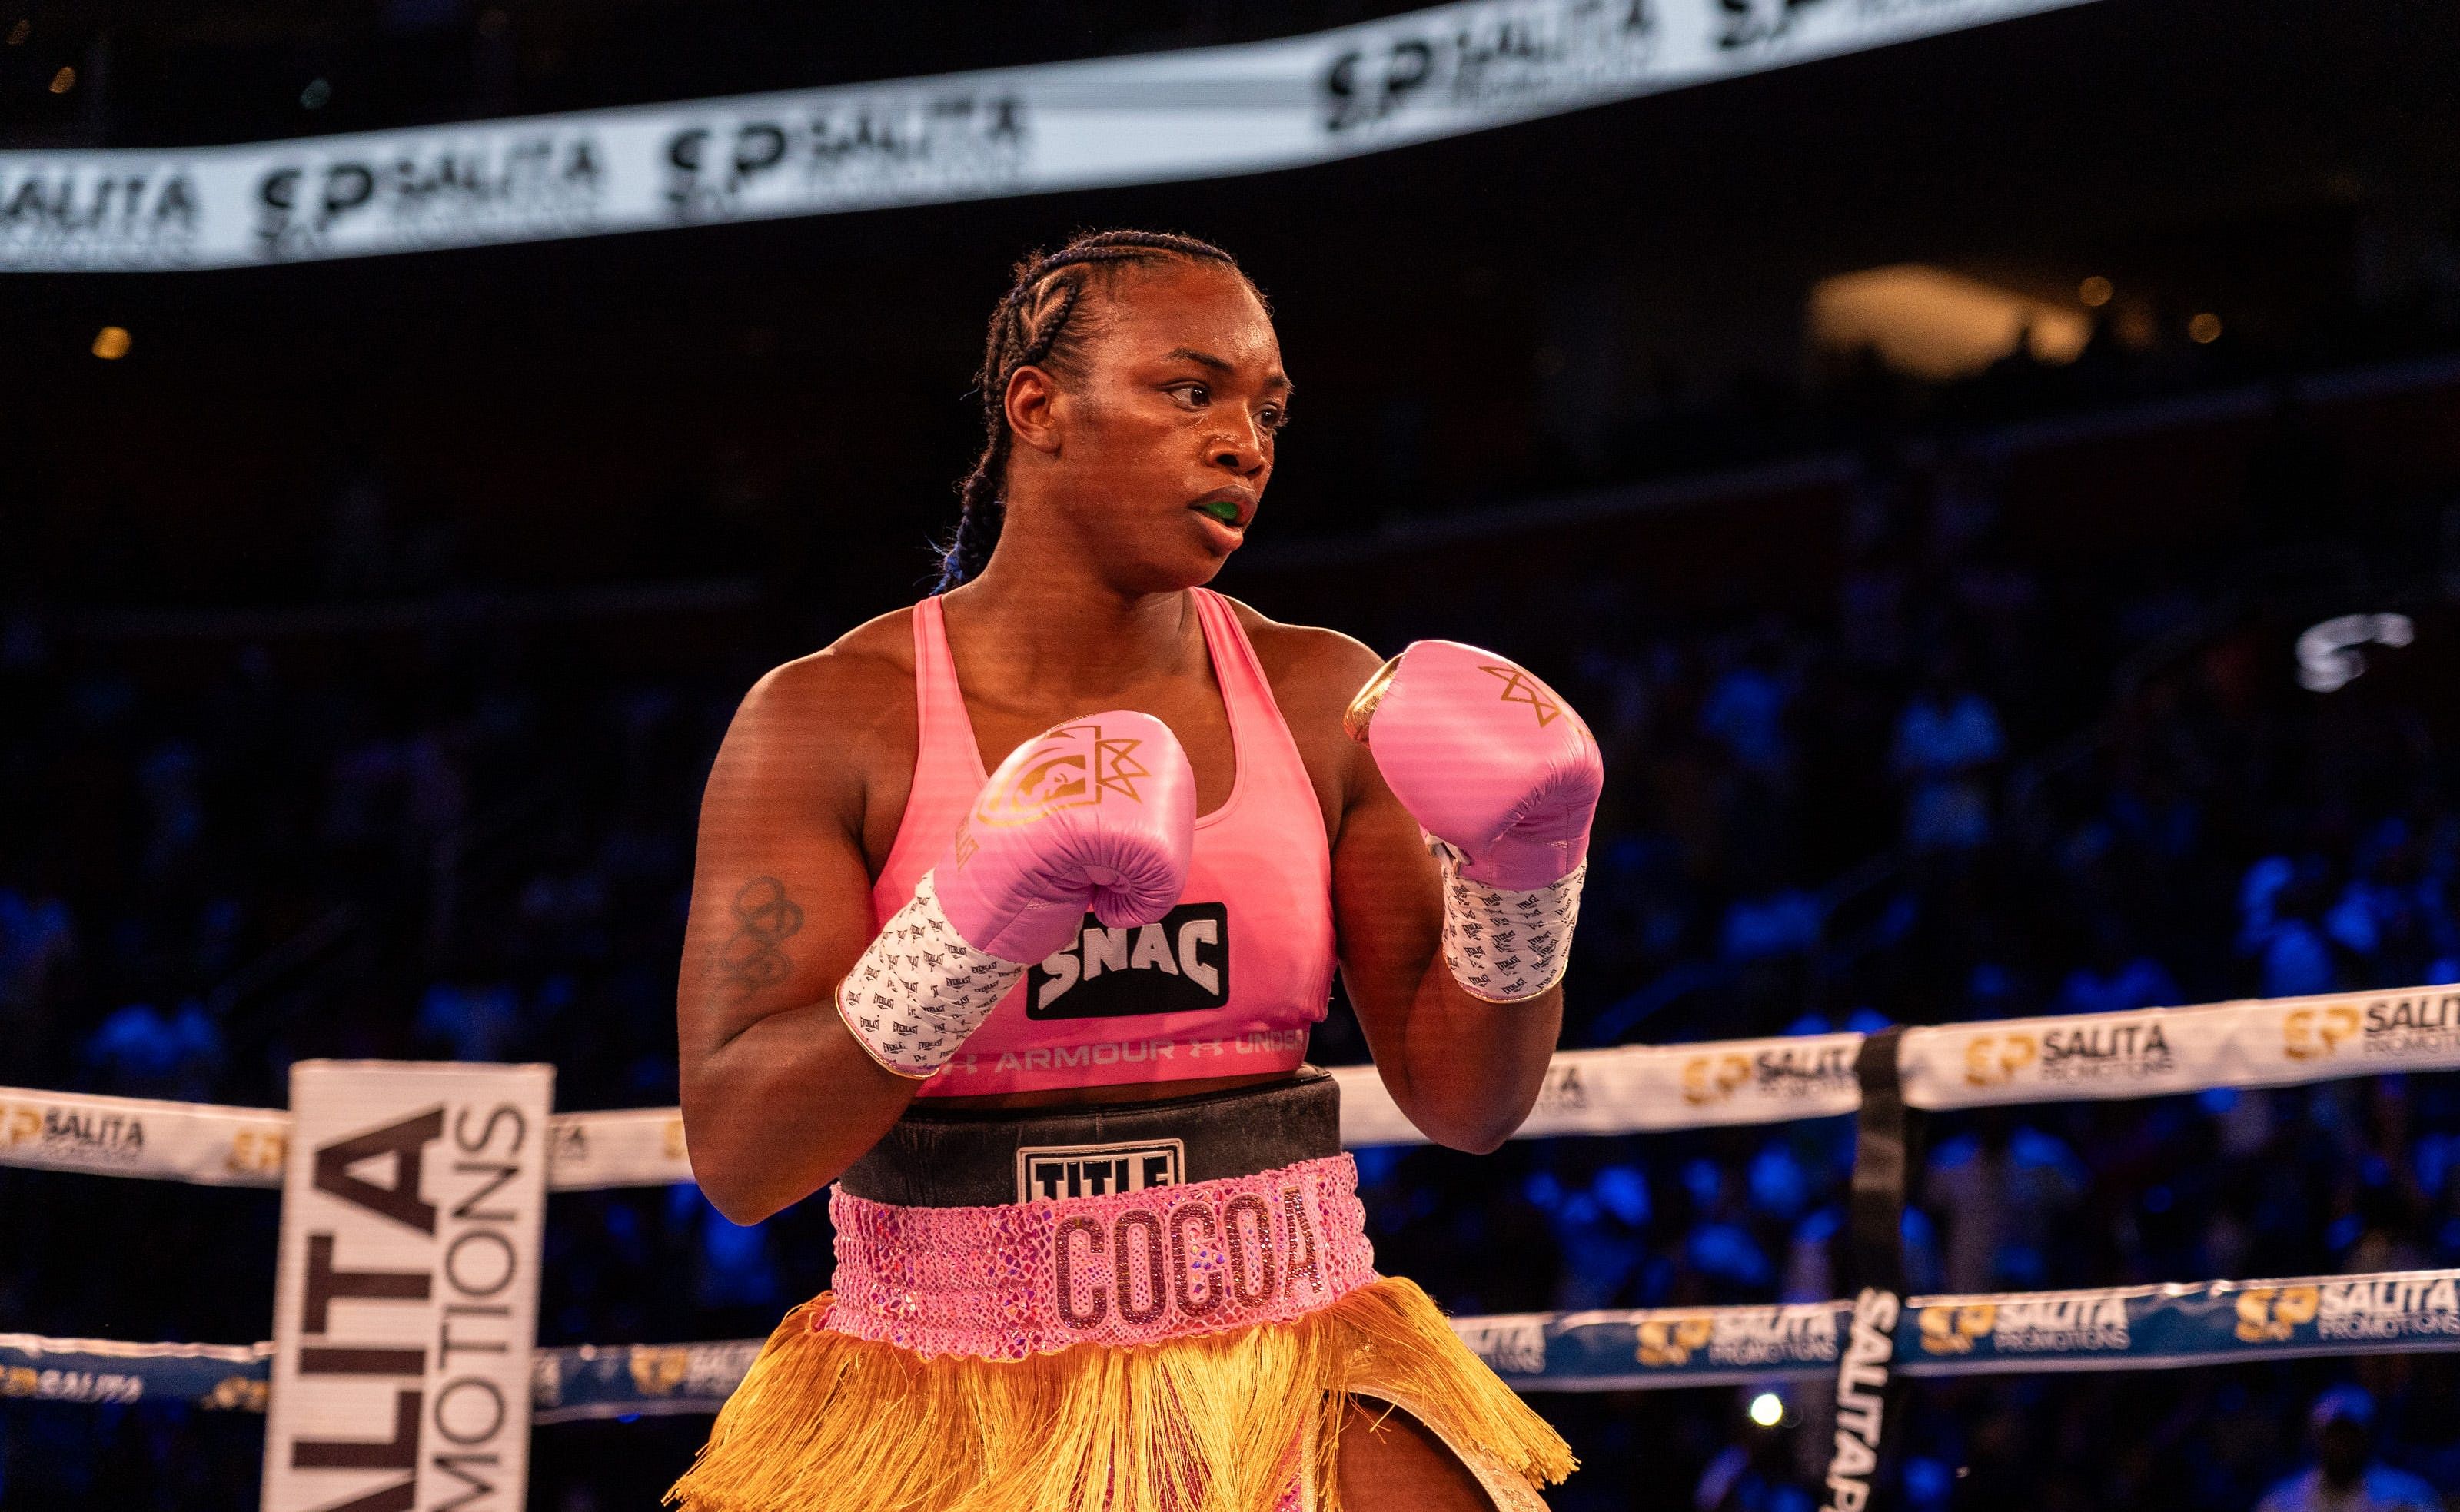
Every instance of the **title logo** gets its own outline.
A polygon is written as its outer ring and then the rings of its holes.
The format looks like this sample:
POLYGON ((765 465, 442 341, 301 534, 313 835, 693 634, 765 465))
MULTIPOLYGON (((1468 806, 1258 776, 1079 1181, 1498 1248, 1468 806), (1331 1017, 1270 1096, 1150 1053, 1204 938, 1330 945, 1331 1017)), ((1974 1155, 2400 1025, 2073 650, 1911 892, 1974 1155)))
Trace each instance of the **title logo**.
POLYGON ((1108 1017, 1218 1010, 1228 1004, 1231 981, 1226 904, 1216 902, 1178 905, 1156 922, 1139 926, 1106 927, 1090 912, 1075 943, 1029 968, 1025 986, 1027 1016, 1034 1020, 1108 1017))
POLYGON ((1024 1147, 1017 1152, 1018 1203, 1112 1195, 1182 1184, 1185 1142, 1177 1138, 1155 1140, 1049 1147, 1024 1147))

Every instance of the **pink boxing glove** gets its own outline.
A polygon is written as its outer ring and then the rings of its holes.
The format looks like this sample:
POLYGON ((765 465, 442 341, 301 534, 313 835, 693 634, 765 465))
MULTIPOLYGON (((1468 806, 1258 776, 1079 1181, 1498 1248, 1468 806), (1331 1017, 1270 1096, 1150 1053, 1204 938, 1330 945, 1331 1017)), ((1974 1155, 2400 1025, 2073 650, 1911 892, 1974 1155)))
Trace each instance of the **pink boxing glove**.
POLYGON ((948 924, 975 949, 1011 963, 1036 963, 1075 939, 1088 907, 1108 926, 1155 923, 1177 904, 1186 884, 1194 845, 1195 780, 1185 751, 1166 725, 1148 714, 1113 710, 1059 725, 1014 750, 991 776, 932 876, 948 924))
POLYGON ((918 879, 913 896, 880 929, 834 994, 846 1028, 877 1063, 897 1075, 919 1079, 937 1075, 1029 969, 1075 938, 1089 906, 1111 927, 1153 923, 1176 905, 1186 884, 1194 844, 1194 777, 1184 751, 1166 726, 1147 714, 1113 711, 1059 725, 1019 747, 993 772, 939 864, 918 879))
POLYGON ((1367 744, 1387 784, 1427 833, 1459 852, 1461 877, 1515 891, 1543 888, 1572 875, 1582 864, 1603 777, 1601 756, 1589 729, 1566 702, 1526 670, 1494 653, 1452 641, 1415 641, 1385 665, 1351 702, 1343 723, 1352 738, 1367 744))

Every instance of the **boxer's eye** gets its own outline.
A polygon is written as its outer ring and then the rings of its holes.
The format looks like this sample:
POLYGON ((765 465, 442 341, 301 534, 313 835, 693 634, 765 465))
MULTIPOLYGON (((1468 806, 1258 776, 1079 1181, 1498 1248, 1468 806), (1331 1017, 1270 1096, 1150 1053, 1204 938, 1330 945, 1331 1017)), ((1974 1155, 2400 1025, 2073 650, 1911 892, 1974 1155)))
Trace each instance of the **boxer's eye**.
POLYGON ((1168 392, 1185 407, 1192 410, 1205 407, 1210 401, 1209 388, 1204 384, 1191 383, 1174 386, 1168 392))

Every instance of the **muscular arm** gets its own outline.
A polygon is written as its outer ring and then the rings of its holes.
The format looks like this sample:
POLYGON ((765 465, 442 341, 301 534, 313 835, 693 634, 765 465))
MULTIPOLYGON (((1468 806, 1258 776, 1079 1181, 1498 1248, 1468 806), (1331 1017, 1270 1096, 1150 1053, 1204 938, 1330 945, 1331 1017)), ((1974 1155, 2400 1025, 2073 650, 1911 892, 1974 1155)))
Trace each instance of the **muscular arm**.
POLYGON ((753 1223, 817 1190, 871 1147, 904 1110, 920 1084, 881 1069, 852 1036, 836 1011, 832 993, 872 939, 869 877, 862 843, 866 772, 897 739, 893 713, 911 699, 893 669, 838 649, 773 671, 746 697, 720 750, 704 795, 692 895, 678 991, 680 1082, 688 1147, 696 1179, 719 1210, 737 1223, 753 1223))
POLYGON ((1439 957, 1442 912, 1438 872, 1413 820, 1385 783, 1368 753, 1340 731, 1341 710, 1382 662, 1367 646, 1331 632, 1275 627, 1272 638, 1290 648, 1274 678, 1276 693, 1332 818, 1333 905, 1343 979, 1367 1036, 1380 1077, 1412 1123, 1438 1143, 1480 1153, 1496 1148, 1519 1126, 1534 1104, 1560 1030, 1561 988, 1509 1006, 1487 1003, 1460 990, 1439 957))

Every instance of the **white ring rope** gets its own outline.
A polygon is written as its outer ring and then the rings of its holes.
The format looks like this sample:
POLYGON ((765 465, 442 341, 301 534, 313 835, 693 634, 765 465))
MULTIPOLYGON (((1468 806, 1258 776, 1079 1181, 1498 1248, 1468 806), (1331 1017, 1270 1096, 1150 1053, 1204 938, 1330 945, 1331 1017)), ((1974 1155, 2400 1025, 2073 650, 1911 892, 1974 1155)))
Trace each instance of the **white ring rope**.
MULTIPOLYGON (((2109 1013, 1962 1023, 1907 1030, 1898 1055, 1905 1103, 1925 1110, 2018 1103, 2139 1097, 2216 1089, 2284 1085, 2405 1071, 2460 1069, 2460 984, 2377 992, 2258 1000, 2109 1013)), ((1772 1122, 1855 1113, 1861 1099, 1853 1068, 1863 1035, 1845 1033, 1566 1052, 1556 1054, 1537 1105, 1515 1138, 1619 1134, 1772 1122)), ((214 1184, 278 1187, 290 1118, 283 1111, 0 1087, 0 1164, 214 1184)), ((562 1191, 692 1181, 677 1108, 558 1114, 551 1122, 550 1187, 562 1191)), ((1368 1065, 1333 1068, 1343 1089, 1342 1136, 1346 1147, 1425 1142, 1368 1065)))
MULTIPOLYGON (((2301 1083, 2393 1072, 2460 1068, 2460 985, 1910 1029, 1901 1037, 1898 1063, 1905 1103, 1920 1109, 2122 1097, 2301 1083)), ((2460 1269, 2260 1282, 2213 1281, 2162 1286, 1909 1299, 1894 1331, 1894 1368, 1908 1376, 2159 1368, 2305 1355, 2460 1349, 2460 1269)), ((1833 1374, 1853 1305, 1834 1303, 1516 1314, 1454 1320, 1463 1337, 1512 1385, 1530 1392, 1622 1390, 1833 1374)), ((1837 1116, 1858 1108, 1857 1033, 1559 1053, 1519 1138, 1662 1131, 1837 1116)), ((0 1164, 222 1185, 279 1186, 291 1118, 283 1111, 0 1087, 0 1164)), ((213 1407, 264 1411, 272 1345, 139 1344, 0 1333, 0 1398, 122 1403, 167 1396, 213 1407)), ((759 1340, 541 1349, 533 1355, 534 1421, 714 1411, 747 1370, 759 1340)), ((550 1187, 572 1190, 690 1182, 679 1109, 558 1114, 551 1121, 550 1187)), ((1339 1067, 1347 1146, 1423 1142, 1368 1067, 1339 1067)))
MULTIPOLYGON (((2318 1355, 2460 1350, 2460 1269, 1909 1298, 1894 1331, 1894 1370, 1915 1378, 2019 1373, 2148 1370, 2318 1355)), ((1707 1386, 1834 1375, 1854 1305, 1840 1302, 1532 1313, 1454 1319, 1454 1330, 1509 1383, 1522 1392, 1590 1392, 1707 1386)), ((262 1412, 272 1345, 137 1344, 0 1333, 0 1396, 117 1403, 166 1397, 262 1412)), ((533 1422, 549 1422, 648 1414, 713 1413, 741 1379, 764 1341, 748 1339, 686 1344, 540 1348, 532 1355, 533 1422)))

